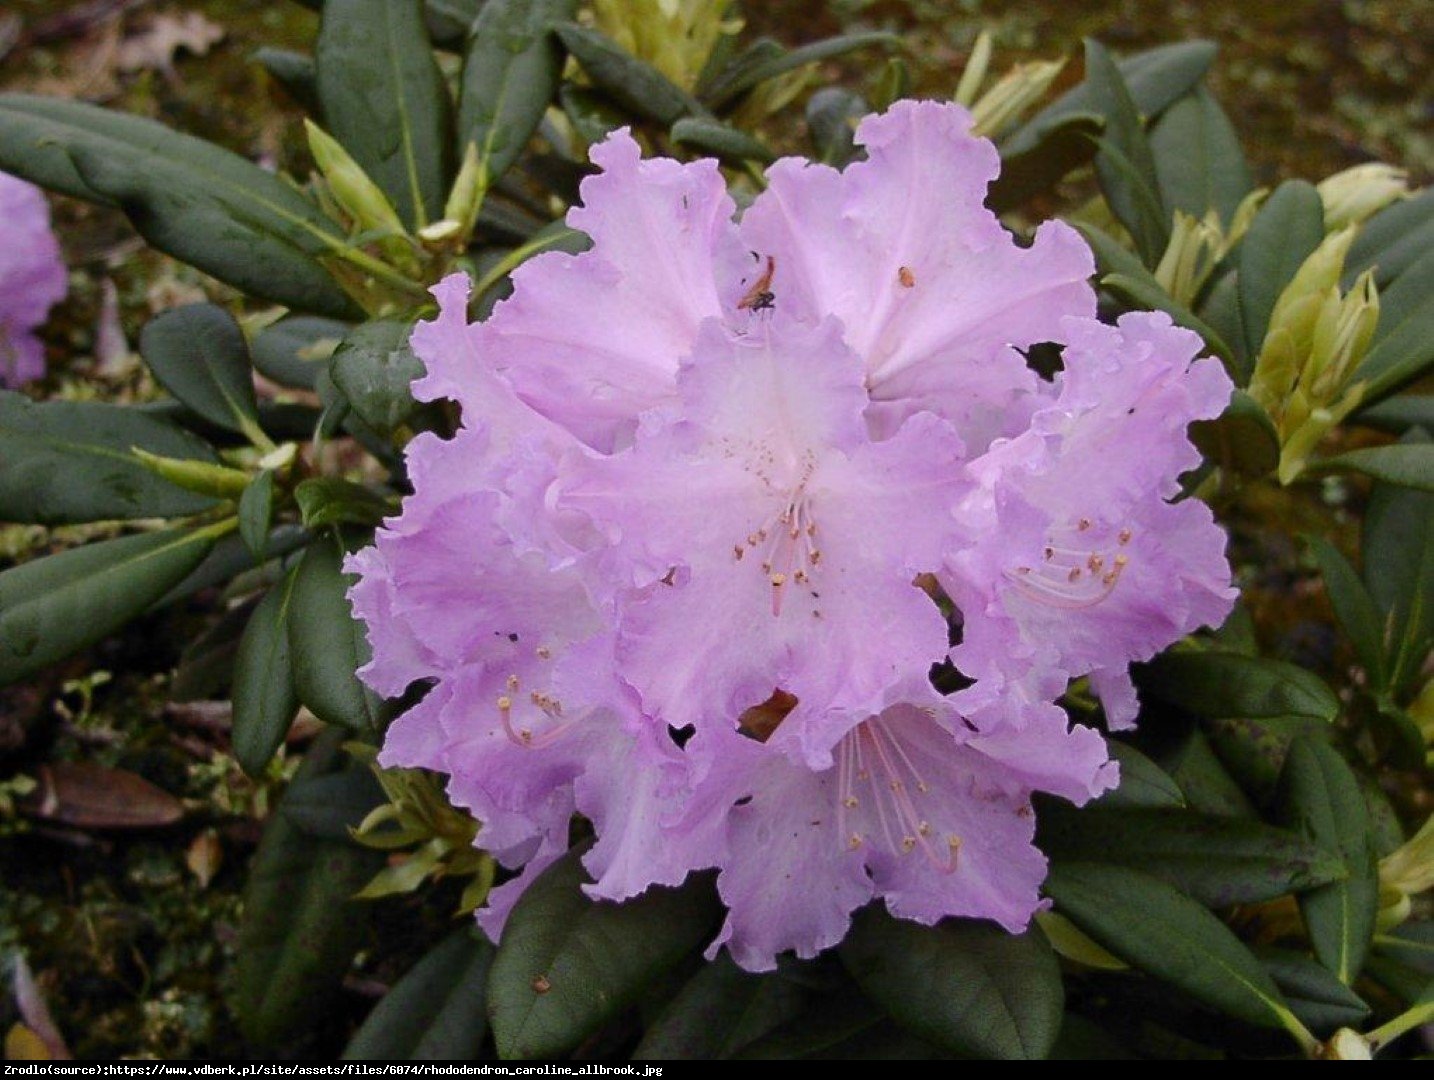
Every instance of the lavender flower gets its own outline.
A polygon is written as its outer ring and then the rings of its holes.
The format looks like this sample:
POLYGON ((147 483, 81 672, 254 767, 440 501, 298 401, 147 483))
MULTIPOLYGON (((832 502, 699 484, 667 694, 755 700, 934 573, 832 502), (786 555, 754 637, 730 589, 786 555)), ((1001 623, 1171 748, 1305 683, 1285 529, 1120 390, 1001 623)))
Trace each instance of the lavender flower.
POLYGON ((1183 427, 1222 408, 1230 386, 1213 361, 1192 361, 1198 342, 1160 317, 1128 317, 1115 329, 1095 322, 1089 249, 1059 222, 1044 226, 1021 248, 981 204, 999 161, 960 107, 902 102, 858 128, 869 157, 842 172, 787 158, 738 224, 716 163, 644 160, 625 131, 593 149, 600 166, 568 220, 594 240, 583 255, 543 254, 514 273, 515 293, 483 324, 466 323, 466 285, 455 277, 435 288, 441 312, 412 338, 428 372, 414 392, 460 403, 465 427, 451 441, 423 435, 408 450, 414 495, 349 567, 361 576, 351 595, 374 649, 363 677, 385 695, 426 679, 431 692, 389 730, 381 761, 448 773, 450 796, 483 822, 480 842, 521 875, 498 890, 482 921, 493 935, 530 878, 565 848, 571 814, 587 816, 599 838, 585 856, 593 896, 619 900, 712 866, 730 917, 716 942, 750 970, 769 968, 784 949, 809 956, 841 939, 854 909, 879 896, 895 914, 929 923, 949 915, 989 917, 1016 931, 1038 910, 1045 862, 1034 846, 1030 795, 1043 790, 1081 803, 1117 782, 1102 739, 1052 704, 1069 678, 1090 673, 1117 722, 1134 712, 1126 666, 1227 611, 1231 594, 1222 535, 1199 504, 1168 502, 1192 456, 1183 427), (1067 343, 1065 373, 1049 384, 1030 371, 1020 350, 1048 339, 1067 343), (973 683, 942 698, 927 673, 952 658, 973 683))
POLYGON ((45 374, 43 347, 33 331, 45 322, 51 307, 66 295, 67 277, 59 246, 50 229, 48 204, 39 188, 0 172, 0 219, 4 242, 0 252, 0 386, 14 388, 45 374))

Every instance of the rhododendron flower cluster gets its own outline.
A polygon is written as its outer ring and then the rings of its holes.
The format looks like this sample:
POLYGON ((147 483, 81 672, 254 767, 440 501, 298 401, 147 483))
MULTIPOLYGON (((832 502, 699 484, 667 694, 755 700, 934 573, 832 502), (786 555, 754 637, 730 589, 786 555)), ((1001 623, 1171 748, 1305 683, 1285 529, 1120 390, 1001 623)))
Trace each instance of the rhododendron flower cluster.
POLYGON ((483 323, 467 322, 467 282, 454 276, 434 289, 441 311, 412 334, 426 371, 414 392, 462 406, 456 437, 418 436, 407 450, 413 495, 348 567, 360 576, 350 595, 374 649, 363 677, 389 696, 426 680, 429 692, 388 731, 381 761, 447 773, 451 798, 483 823, 479 841, 519 875, 495 891, 480 919, 495 936, 518 893, 567 845, 573 813, 591 820, 597 840, 584 857, 593 897, 620 900, 712 867, 729 916, 716 942, 750 970, 769 969, 786 949, 806 957, 842 939, 853 911, 877 897, 902 918, 985 917, 1020 931, 1039 907, 1045 860, 1034 847, 1033 792, 1084 802, 1118 782, 1102 737, 1054 704, 1071 678, 1089 675, 1113 726, 1134 720, 1128 666, 1228 612, 1233 596, 1221 533, 1199 501, 1174 501, 1178 476, 1198 461, 1184 428, 1221 412, 1231 385, 1196 337, 1157 313, 1096 322, 1092 254, 1073 229, 1049 222, 1021 245, 982 204, 999 158, 956 105, 902 102, 857 129, 867 157, 842 171, 790 157, 769 168, 766 188, 739 217, 716 163, 645 159, 624 130, 592 149, 597 167, 567 220, 593 241, 585 254, 542 254, 514 272, 514 293, 483 323), (1063 345, 1063 371, 1046 381, 1028 365, 1024 351, 1044 341, 1063 345), (959 673, 962 690, 943 696, 930 680, 935 666, 959 673))
POLYGON ((43 347, 33 331, 44 323, 52 306, 64 298, 67 291, 67 276, 59 245, 51 231, 48 204, 40 189, 5 173, 0 173, 0 387, 16 387, 45 374, 43 347))

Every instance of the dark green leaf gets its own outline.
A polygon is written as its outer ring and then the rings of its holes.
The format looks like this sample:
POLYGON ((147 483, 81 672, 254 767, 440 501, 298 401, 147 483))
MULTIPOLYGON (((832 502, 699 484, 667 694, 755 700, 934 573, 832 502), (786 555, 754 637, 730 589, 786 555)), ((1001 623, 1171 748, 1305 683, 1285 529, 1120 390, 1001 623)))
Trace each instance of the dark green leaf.
POLYGON ((379 431, 392 432, 411 415, 416 406, 409 385, 424 374, 424 367, 408 343, 413 324, 403 320, 387 319, 367 322, 353 329, 338 347, 330 362, 330 376, 360 419, 379 431))
POLYGON ((274 478, 272 470, 264 470, 254 477, 241 496, 238 503, 239 532, 242 540, 253 555, 256 562, 262 562, 266 557, 266 550, 273 516, 274 502, 274 478))
POLYGON ((1176 782, 1151 759, 1128 744, 1108 739, 1107 744, 1111 757, 1119 764, 1120 782, 1117 788, 1101 796, 1096 802, 1103 807, 1127 806, 1132 807, 1176 807, 1184 805, 1184 796, 1176 782))
POLYGON ((1254 1024, 1273 1027, 1283 1026, 1283 1004, 1274 982, 1243 943, 1215 916, 1173 887, 1153 877, 1128 868, 1088 863, 1072 863, 1051 867, 1045 890, 1054 900, 1057 909, 1100 945, 1149 975, 1179 988, 1199 1002, 1254 1024))
POLYGON ((281 810, 290 798, 302 798, 305 785, 344 768, 335 737, 330 736, 310 750, 299 773, 267 827, 253 862, 244 897, 244 918, 238 942, 233 1005, 245 1038, 262 1047, 276 1049, 322 1022, 363 937, 368 908, 350 898, 383 865, 383 854, 345 841, 320 840, 303 832, 281 810))
POLYGON ((231 685, 233 669, 241 637, 257 605, 257 600, 251 600, 230 608, 219 619, 184 648, 169 687, 170 700, 177 703, 212 701, 231 685))
POLYGON ((703 117, 684 117, 673 124, 669 136, 673 143, 709 153, 729 163, 740 164, 745 161, 767 163, 773 160, 774 154, 752 135, 715 119, 703 117))
POLYGON ((294 597, 295 572, 291 572, 266 594, 251 618, 240 642, 232 680, 233 720, 232 749, 242 768, 251 776, 261 775, 282 742, 298 710, 299 703, 294 684, 293 659, 288 637, 288 624, 294 597))
POLYGON ((486 0, 424 0, 424 18, 428 31, 435 45, 447 48, 456 48, 463 45, 484 5, 486 0))
POLYGON ((1216 754, 1204 732, 1198 728, 1192 728, 1163 764, 1180 786, 1190 807, 1202 813, 1231 818, 1254 818, 1258 815, 1245 792, 1216 754))
POLYGON ((1361 448, 1319 460, 1315 464, 1320 471, 1356 471, 1387 483, 1426 492, 1434 492, 1434 443, 1401 443, 1385 446, 1361 448))
POLYGON ((342 317, 354 313, 353 303, 315 259, 344 241, 334 224, 297 191, 256 165, 211 143, 171 131, 156 122, 73 101, 18 94, 0 94, 0 168, 76 198, 121 207, 144 238, 157 248, 245 292, 297 309, 342 317))
POLYGON ((130 451, 133 446, 160 456, 211 463, 218 459, 207 443, 161 418, 148 416, 133 409, 99 403, 51 402, 37 403, 19 393, 0 392, 0 521, 53 525, 104 520, 183 516, 201 512, 213 506, 215 501, 178 488, 144 467, 130 451))
POLYGON ((592 82, 633 114, 669 127, 684 115, 700 115, 704 112, 698 103, 655 68, 625 51, 599 32, 571 23, 557 26, 557 32, 564 46, 578 61, 592 82))
POLYGON ((318 477, 301 482, 295 490, 295 499, 299 507, 305 526, 312 529, 341 524, 377 525, 393 509, 383 497, 366 486, 333 477, 318 477))
POLYGON ((1126 807, 1093 807, 1080 811, 1055 805, 1041 815, 1038 846, 1055 861, 1090 861, 1139 869, 1179 887, 1181 891, 1210 908, 1260 902, 1344 877, 1345 869, 1337 855, 1293 833, 1252 820, 1178 810, 1126 807))
POLYGON ((1214 95, 1201 86, 1174 102, 1150 129, 1149 140, 1167 219, 1178 209, 1202 220, 1208 210, 1216 210, 1226 226, 1232 221, 1236 208, 1254 186, 1235 129, 1214 95))
POLYGON ((702 966, 646 1031, 633 1055, 634 1059, 724 1059, 800 1013, 810 994, 796 983, 778 974, 757 975, 741 970, 725 952, 714 961, 702 966))
MULTIPOLYGON (((258 566, 251 551, 236 532, 220 539, 193 571, 152 605, 151 610, 159 609, 191 596, 202 590, 224 584, 239 575, 254 570, 258 566)), ((272 530, 265 546, 269 560, 283 557, 308 543, 313 537, 299 525, 283 524, 272 530)))
POLYGON ((558 87, 563 65, 563 51, 553 29, 555 24, 573 19, 577 0, 488 0, 478 18, 466 49, 460 86, 457 155, 461 159, 470 141, 477 146, 489 180, 500 177, 518 157, 541 120, 558 87))
POLYGON ((1259 477, 1268 475, 1276 469, 1280 454, 1279 434, 1265 409, 1243 390, 1236 390, 1223 414, 1215 420, 1194 422, 1190 429, 1191 440, 1207 458, 1222 468, 1242 475, 1259 477))
POLYGON ((1340 700, 1319 677, 1295 665, 1280 661, 1212 651, 1208 652, 1167 652, 1144 667, 1144 685, 1163 699, 1199 716, 1226 718, 1309 717, 1332 722, 1340 712, 1340 700))
POLYGON ((587 879, 580 862, 581 851, 573 850, 545 871, 525 892, 509 918, 492 968, 488 989, 489 1017, 501 1058, 554 1057, 569 1051, 632 1003, 645 986, 701 945, 712 933, 719 913, 709 879, 695 879, 679 889, 652 888, 638 898, 620 905, 590 901, 580 890, 587 879))
POLYGON ((193 570, 213 545, 216 532, 211 530, 154 532, 97 542, 34 560, 0 573, 0 686, 24 679, 38 670, 109 635, 138 615, 193 570))
POLYGON ((1169 240, 1170 223, 1160 202, 1158 179, 1151 150, 1142 125, 1142 119, 1122 75, 1107 51, 1093 39, 1086 39, 1086 79, 1094 111, 1104 118, 1105 124, 1095 165, 1103 194, 1113 214, 1130 233, 1146 267, 1156 266, 1169 240))
MULTIPOLYGON (((1140 114, 1146 118, 1156 117, 1198 83, 1213 62, 1217 49, 1213 42, 1197 40, 1158 47, 1126 57, 1116 65, 1140 114)), ((1031 118, 1002 147, 1003 158, 1026 154, 1035 148, 1051 129, 1073 115, 1098 111, 1088 80, 1076 86, 1031 118)))
POLYGON ((1330 727, 1324 720, 1307 717, 1273 717, 1261 718, 1217 717, 1203 720, 1203 727, 1219 760, 1245 791, 1265 807, 1276 795, 1280 776, 1290 746, 1295 739, 1304 736, 1326 739, 1330 737, 1330 727))
POLYGON ((352 578, 342 572, 340 547, 330 539, 309 546, 296 570, 286 621, 293 668, 294 687, 301 702, 323 721, 357 732, 379 730, 379 701, 359 680, 355 672, 370 658, 363 626, 354 619, 346 594, 352 578))
POLYGON ((1137 1056, 1112 1034, 1081 1015, 1067 1012, 1064 1018, 1058 1039, 1049 1056, 1049 1060, 1084 1060, 1093 1061, 1132 1060, 1137 1056))
POLYGON ((1346 879, 1303 892, 1299 899, 1316 957, 1345 984, 1350 984, 1360 971, 1372 941, 1379 904, 1379 884, 1367 807, 1355 774, 1332 746, 1316 739, 1299 738, 1291 745, 1281 780, 1280 819, 1320 845, 1339 852, 1347 873, 1346 879))
POLYGON ((1090 162, 1097 152, 1098 140, 1104 126, 1103 117, 1093 113, 1071 113, 1055 120, 1042 130, 1034 141, 1023 140, 1015 145, 1029 142, 1025 149, 1014 152, 1008 144, 1001 147, 1002 158, 1001 173, 990 186, 987 204, 998 213, 1018 206, 1033 196, 1048 191, 1070 173, 1090 162))
POLYGON ((209 422, 229 430, 244 433, 258 428, 257 406, 247 345, 238 323, 223 309, 211 304, 195 304, 167 311, 144 325, 140 340, 140 352, 160 383, 178 400, 209 422))
POLYGON ((430 1060, 474 1060, 478 1055, 486 1034, 485 991, 494 949, 489 943, 467 928, 455 931, 424 956, 378 1003, 345 1049, 345 1059, 430 1060))
POLYGON ((289 50, 264 46, 258 49, 253 55, 253 60, 260 64, 308 114, 315 115, 320 111, 316 81, 316 65, 312 56, 289 50))
POLYGON ((1246 350, 1244 329, 1239 304, 1238 272, 1232 269, 1223 272, 1217 269, 1210 285, 1205 288, 1203 298, 1197 308, 1197 315, 1222 337, 1231 350, 1229 369, 1237 387, 1247 386, 1253 369, 1253 359, 1246 350))
POLYGON ((787 49, 777 41, 769 37, 758 38, 747 45, 739 52, 735 52, 735 40, 729 36, 725 36, 710 58, 698 80, 695 92, 697 97, 704 102, 708 102, 713 87, 721 88, 745 76, 746 72, 785 55, 787 49))
POLYGON ((1430 253, 1403 273, 1380 296, 1380 316, 1371 347, 1355 373, 1355 380, 1365 382, 1363 403, 1372 405, 1418 379, 1434 366, 1434 253, 1430 253))
POLYGON ((1410 393, 1397 397, 1387 399, 1369 408, 1358 410, 1352 417, 1353 422, 1400 436, 1411 428, 1421 427, 1427 430, 1434 430, 1434 394, 1410 393))
POLYGON ((881 1005, 896 1021, 918 1037, 946 1050, 983 1058, 1038 1059, 1047 1056, 1060 1030, 1064 998, 1058 963, 1044 936, 1036 929, 1014 936, 987 922, 949 919, 932 928, 894 918, 876 906, 859 913, 839 955, 864 992, 881 1005))
POLYGON ((805 113, 806 124, 817 159, 824 163, 840 168, 845 166, 855 154, 854 134, 857 122, 870 111, 868 104, 859 94, 837 87, 828 87, 817 91, 808 101, 805 113))
POLYGON ((250 344, 253 365, 264 376, 283 386, 312 390, 318 372, 328 361, 336 347, 353 329, 352 324, 337 320, 311 316, 291 316, 271 325, 258 333, 250 344))
POLYGON ((315 778, 303 785, 286 798, 279 811, 306 836, 322 840, 350 841, 353 833, 373 810, 388 801, 372 770, 356 766, 315 778))
POLYGON ((444 79, 432 55, 418 0, 326 0, 316 50, 318 88, 326 127, 388 196, 404 222, 412 229, 441 218, 451 171, 451 105, 444 79))
POLYGON ((857 49, 875 45, 898 48, 903 44, 897 35, 883 32, 862 32, 828 38, 776 55, 768 47, 761 56, 754 55, 748 63, 741 58, 704 89, 703 102, 714 110, 721 110, 761 83, 808 64, 832 58, 857 49))
POLYGON ((851 1057, 851 1047, 862 1047, 885 1018, 880 1009, 858 994, 849 993, 816 1001, 807 1009, 746 1046, 733 1057, 739 1060, 800 1060, 823 1059, 836 1055, 842 1058, 851 1057))
POLYGON ((603 95, 572 83, 563 83, 559 91, 559 101, 566 116, 580 137, 587 143, 599 142, 626 122, 626 117, 619 107, 603 95))
POLYGON ((1383 622, 1372 598, 1353 567, 1337 548, 1322 538, 1313 535, 1308 541, 1323 576, 1327 593, 1336 616, 1350 641, 1374 688, 1379 691, 1388 684, 1384 660, 1383 622))
POLYGON ((1301 265, 1324 239, 1323 205, 1316 189, 1305 181, 1291 180, 1280 185, 1256 214, 1236 253, 1239 307, 1245 338, 1245 353, 1252 358, 1259 355, 1276 302, 1301 265))
POLYGON ((1346 260, 1344 282, 1346 289, 1362 271, 1373 267, 1376 284, 1382 290, 1434 250, 1434 188, 1427 188, 1412 198, 1396 202, 1366 221, 1349 249, 1346 260))
MULTIPOLYGON (((1418 675, 1434 642, 1434 551, 1434 495, 1412 489, 1376 483, 1369 498, 1363 526, 1362 547, 1363 578, 1387 626, 1390 684, 1396 694, 1402 694, 1418 675)), ((1406 435, 1402 445, 1427 444, 1427 436, 1416 430, 1406 435)))
POLYGON ((1282 949, 1262 949, 1257 955, 1284 995, 1291 1009, 1302 1022, 1318 1034, 1330 1035, 1339 1027, 1356 1027, 1370 1012, 1369 1006, 1326 968, 1303 953, 1282 949))

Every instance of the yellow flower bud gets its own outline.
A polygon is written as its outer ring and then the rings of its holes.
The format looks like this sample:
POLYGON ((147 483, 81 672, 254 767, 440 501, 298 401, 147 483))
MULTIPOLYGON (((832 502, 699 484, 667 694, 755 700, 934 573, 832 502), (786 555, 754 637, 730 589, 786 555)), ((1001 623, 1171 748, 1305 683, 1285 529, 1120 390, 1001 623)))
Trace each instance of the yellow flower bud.
POLYGON ((335 200, 361 230, 375 230, 403 236, 404 228, 395 210, 385 195, 337 140, 307 119, 305 125, 310 151, 335 200))
POLYGON ((1053 61, 1041 61, 1015 65, 972 105, 973 133, 988 137, 994 137, 1019 120, 1042 98, 1065 65, 1065 60, 1053 61))
POLYGON ((1353 167, 1329 177, 1317 185, 1324 208, 1326 230, 1332 232, 1360 223, 1395 201, 1409 196, 1406 171, 1383 163, 1373 162, 1353 167))
POLYGON ((738 33, 742 26, 741 20, 724 18, 729 0, 594 0, 593 11, 598 28, 626 51, 648 63, 684 89, 691 90, 721 37, 738 33))
POLYGON ((1415 835, 1394 851, 1379 861, 1379 879, 1381 887, 1396 890, 1405 896, 1413 896, 1423 892, 1434 886, 1434 817, 1430 817, 1415 835))

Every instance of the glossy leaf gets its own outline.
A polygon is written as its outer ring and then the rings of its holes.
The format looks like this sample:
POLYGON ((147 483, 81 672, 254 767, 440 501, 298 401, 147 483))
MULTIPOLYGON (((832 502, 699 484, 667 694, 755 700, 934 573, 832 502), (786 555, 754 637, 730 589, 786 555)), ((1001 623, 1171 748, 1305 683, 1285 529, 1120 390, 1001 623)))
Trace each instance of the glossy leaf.
POLYGON ((429 1060, 471 1060, 477 1057, 487 1032, 484 994, 494 950, 492 945, 467 928, 456 930, 429 952, 379 1001, 345 1049, 344 1059, 429 1060))
POLYGON ((1260 477, 1273 473, 1278 466, 1280 451, 1278 432, 1265 409, 1243 390, 1236 390, 1223 414, 1214 420, 1198 421, 1191 425, 1190 438, 1208 459, 1223 468, 1242 475, 1260 477))
POLYGON ((702 1059, 711 1060, 727 1058, 799 1014, 811 994, 795 982, 778 974, 751 974, 738 967, 725 952, 714 961, 703 965, 647 1028, 633 1055, 634 1059, 702 1059))
MULTIPOLYGON (((1362 535, 1362 576, 1387 626, 1390 684, 1398 694, 1410 689, 1434 643, 1434 557, 1434 494, 1386 484, 1375 484, 1367 504, 1362 535)), ((1427 437, 1412 431, 1403 442, 1427 445, 1427 437)))
POLYGON ((1327 593, 1336 616, 1375 690, 1383 689, 1388 682, 1384 657, 1383 623, 1375 603, 1353 567, 1335 546, 1321 537, 1311 536, 1308 542, 1321 571, 1327 593))
POLYGON ((1231 776, 1235 777, 1242 789, 1264 807, 1274 799, 1289 748, 1295 739, 1303 737, 1330 739, 1331 729, 1327 722, 1318 718, 1277 716, 1260 718, 1218 717, 1205 719, 1201 725, 1219 760, 1231 776))
MULTIPOLYGON (((852 1051, 867 1049, 875 1032, 885 1019, 878 1007, 858 994, 850 993, 816 1000, 805 1010, 751 1043, 734 1055, 736 1060, 819 1060, 834 1057, 843 1060, 856 1056, 852 1051)), ((933 1056, 928 1047, 922 1057, 933 1056)))
POLYGON ((330 538, 310 546, 296 569, 291 600, 286 619, 295 687, 299 701, 323 721, 357 732, 379 730, 379 701, 359 680, 355 672, 370 658, 363 626, 354 619, 346 594, 351 581, 341 570, 340 547, 330 538))
POLYGON ((1243 943, 1217 917, 1170 885, 1133 869, 1089 863, 1070 863, 1051 867, 1045 890, 1055 901, 1056 909, 1102 946, 1150 976, 1173 985, 1208 1006, 1254 1024, 1273 1027, 1284 1026, 1282 998, 1273 980, 1243 943))
POLYGON ((283 87, 286 93, 309 114, 313 115, 319 113, 316 67, 313 56, 289 50, 264 46, 255 51, 252 59, 263 67, 268 74, 283 87))
POLYGON ((624 108, 636 115, 668 127, 685 115, 703 113, 702 108, 694 99, 655 68, 625 51, 599 32, 569 22, 557 26, 557 32, 563 45, 574 56, 593 83, 624 108))
POLYGON ((1334 748, 1319 740, 1301 738, 1292 743, 1282 777, 1279 809, 1282 820, 1317 843, 1339 853, 1346 870, 1346 879, 1302 892, 1299 901, 1317 959, 1347 985, 1358 975, 1370 948, 1379 906, 1379 885, 1368 810, 1356 776, 1334 748))
POLYGON ((267 327, 254 336, 250 348, 253 365, 265 377, 283 386, 299 389, 314 389, 316 375, 328 362, 333 351, 353 328, 351 323, 315 316, 290 316, 267 327))
POLYGON ((1136 309, 1164 311, 1178 325, 1195 332, 1202 337, 1209 351, 1222 359, 1229 369, 1231 365, 1232 350, 1214 329, 1167 293, 1151 275, 1112 274, 1100 279, 1105 288, 1129 301, 1136 309))
POLYGON ((1014 139, 1001 147, 1002 160, 1001 173, 990 185, 987 204, 998 213, 1014 208, 1035 195, 1048 191, 1074 170, 1088 164, 1097 152, 1099 138, 1104 126, 1104 119, 1095 113, 1075 112, 1058 118, 1042 129, 1039 135, 1024 150, 1014 151, 1011 145, 1022 145, 1014 139))
POLYGON ((1209 210, 1215 210, 1226 225, 1230 223, 1239 204, 1254 186, 1236 131, 1214 95, 1204 87, 1199 87, 1174 102, 1149 130, 1149 144, 1153 156, 1161 198, 1168 219, 1179 209, 1201 220, 1209 210))
POLYGON ((1264 949, 1257 953, 1260 961, 1275 981, 1295 1015, 1317 1034, 1329 1034, 1341 1027, 1357 1027, 1370 1012, 1370 1007, 1326 968, 1302 952, 1285 949, 1264 949))
POLYGON ((1385 400, 1369 408, 1358 410, 1351 420, 1356 423, 1400 436, 1413 427, 1421 427, 1428 431, 1434 431, 1434 394, 1410 393, 1385 400))
POLYGON ((330 376, 360 419, 379 431, 393 431, 411 415, 416 405, 409 388, 412 382, 423 375, 424 367, 407 342, 413 325, 403 320, 387 319, 366 322, 350 332, 335 351, 330 362, 330 376))
POLYGON ((479 14, 466 47, 459 96, 456 155, 460 160, 470 142, 476 146, 488 181, 500 177, 519 156, 541 120, 556 91, 562 72, 564 51, 552 27, 575 17, 576 0, 488 0, 479 14))
POLYGON ((312 778, 287 797, 278 811, 305 835, 321 840, 352 841, 354 833, 373 810, 388 802, 385 794, 371 768, 352 767, 312 778))
POLYGON ((1190 808, 1205 814, 1223 817, 1252 819, 1258 816, 1248 796, 1217 754, 1203 731, 1199 727, 1191 729, 1162 764, 1179 785, 1190 808))
POLYGON ((266 550, 273 517, 274 505, 274 475, 272 470, 264 470, 254 477, 239 498, 238 507, 239 531, 241 539, 257 561, 262 562, 266 556, 266 550))
POLYGON ((207 702, 214 700, 231 686, 233 670, 241 637, 257 605, 256 599, 232 607, 184 648, 169 686, 169 699, 175 703, 207 702))
POLYGON ((383 864, 383 853, 359 847, 350 841, 319 840, 303 832, 281 812, 285 802, 302 794, 305 785, 344 768, 368 768, 345 763, 332 736, 311 747, 299 772, 266 829, 252 865, 244 897, 244 917, 238 941, 233 1002, 241 1031, 249 1041, 266 1048, 276 1049, 312 1027, 340 991, 342 978, 363 938, 368 908, 350 898, 383 864))
POLYGON ((237 322, 223 309, 211 304, 197 304, 170 310, 147 323, 140 336, 140 352, 160 383, 179 401, 212 424, 243 434, 258 429, 257 405, 247 344, 237 322))
POLYGON ((1182 892, 1210 908, 1260 902, 1342 878, 1346 872, 1339 856, 1296 834, 1251 820, 1168 809, 1094 807, 1079 811, 1054 806, 1041 816, 1038 846, 1054 861, 1098 862, 1139 869, 1178 887, 1182 892))
POLYGON ((739 164, 745 161, 753 161, 766 164, 776 156, 755 137, 739 129, 710 118, 700 117, 683 117, 673 124, 670 133, 672 142, 719 158, 730 163, 739 164))
POLYGON ((187 516, 214 507, 214 500, 181 489, 159 477, 134 457, 132 447, 174 459, 212 463, 218 460, 212 448, 201 439, 166 421, 131 409, 107 404, 57 401, 38 403, 19 393, 0 392, 0 521, 54 525, 104 520, 187 516))
POLYGON ((22 94, 0 94, 0 168, 61 193, 123 209, 142 236, 153 246, 249 294, 301 310, 342 317, 354 313, 353 303, 315 258, 344 242, 338 228, 296 190, 260 167, 209 142, 172 131, 153 121, 74 101, 22 94))
POLYGON ((1169 652, 1150 662, 1144 669, 1144 686, 1162 698, 1200 716, 1256 718, 1297 716, 1332 721, 1340 712, 1340 701, 1321 678, 1291 663, 1230 653, 1210 652, 1169 652))
POLYGON ((1148 757, 1128 744, 1108 739, 1107 746, 1111 756, 1119 765, 1120 777, 1119 787, 1100 796, 1096 803, 1103 807, 1178 807, 1184 804, 1184 796, 1175 780, 1148 757))
POLYGON ((235 661, 231 692, 233 707, 232 749, 242 768, 251 776, 260 776, 282 742, 298 710, 299 702, 294 684, 293 658, 288 636, 288 624, 294 598, 295 573, 291 572, 266 594, 250 619, 241 639, 235 661))
POLYGON ((325 0, 316 51, 317 83, 326 128, 387 195, 408 227, 415 228, 441 218, 453 161, 450 133, 451 105, 444 79, 432 55, 418 0, 325 0))
POLYGON ((1324 239, 1323 207, 1318 193, 1313 186, 1303 180, 1291 180, 1280 185, 1255 215, 1235 255, 1238 272, 1238 297, 1246 354, 1252 358, 1259 355, 1276 302, 1303 262, 1324 239))
POLYGON ((840 951, 841 958, 864 992, 914 1035, 948 1051, 984 1058, 1037 1059, 1047 1056, 1061 1027, 1064 996, 1057 959, 1043 935, 1036 929, 1014 936, 983 920, 947 920, 932 928, 894 918, 875 906, 860 913, 840 951))
POLYGON ((333 477, 317 477, 301 482, 294 493, 306 528, 316 529, 326 526, 344 524, 377 525, 394 508, 376 492, 366 486, 333 477))
POLYGON ((551 866, 527 889, 509 917, 492 967, 488 989, 488 1010, 499 1054, 503 1058, 553 1057, 568 1052, 631 1004, 646 985, 702 945, 714 933, 719 910, 708 878, 694 879, 679 889, 653 888, 626 904, 594 903, 580 891, 586 878, 576 849, 551 866))
POLYGON ((1382 290, 1434 250, 1434 188, 1427 188, 1410 199, 1397 201, 1366 221, 1355 238, 1347 254, 1344 279, 1346 289, 1366 269, 1373 268, 1376 285, 1382 290))
POLYGON ((837 87, 829 87, 816 91, 808 101, 805 113, 806 124, 818 161, 840 168, 845 166, 855 154, 854 132, 857 122, 870 111, 868 104, 859 94, 837 87))
POLYGON ((1434 493, 1434 443, 1401 443, 1384 446, 1361 448, 1319 460, 1316 464, 1319 471, 1352 471, 1362 473, 1389 484, 1434 493))
MULTIPOLYGON (((182 600, 203 590, 226 584, 239 575, 254 570, 260 565, 236 531, 219 539, 192 572, 151 605, 151 610, 159 609, 182 600)), ((266 557, 271 560, 287 555, 309 543, 313 536, 300 526, 292 524, 283 524, 272 529, 265 545, 266 557)))
POLYGON ((896 48, 901 46, 901 39, 895 35, 883 32, 862 32, 828 38, 788 51, 777 53, 767 48, 764 55, 753 55, 749 63, 736 63, 704 89, 703 102, 714 110, 721 110, 735 103, 741 96, 761 83, 811 63, 833 58, 858 49, 879 45, 896 48))
POLYGON ((213 545, 216 531, 210 530, 153 532, 93 543, 29 562, 0 573, 0 686, 22 679, 53 662, 94 643, 121 628, 192 571, 213 545))

